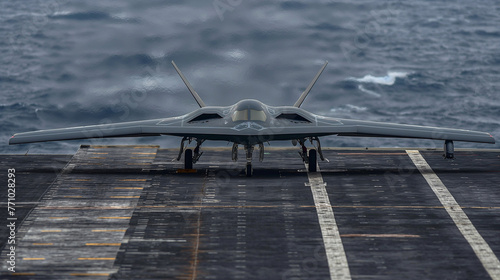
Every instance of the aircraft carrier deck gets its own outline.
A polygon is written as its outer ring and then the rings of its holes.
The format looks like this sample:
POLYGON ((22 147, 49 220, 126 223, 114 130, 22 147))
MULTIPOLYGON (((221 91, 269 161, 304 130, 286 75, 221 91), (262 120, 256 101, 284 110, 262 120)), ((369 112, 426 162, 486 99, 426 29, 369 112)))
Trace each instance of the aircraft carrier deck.
POLYGON ((330 162, 319 162, 319 172, 309 173, 295 149, 267 148, 264 162, 254 161, 254 177, 246 177, 243 172, 245 161, 231 162, 230 148, 205 148, 195 173, 182 171, 182 162, 173 161, 178 149, 160 149, 156 146, 81 146, 76 155, 4 155, 0 156, 2 183, 0 219, 1 253, 0 279, 343 279, 500 279, 500 150, 455 150, 456 160, 444 160, 440 149, 323 149, 330 162), (15 179, 15 211, 8 212, 8 182, 9 172, 15 179))

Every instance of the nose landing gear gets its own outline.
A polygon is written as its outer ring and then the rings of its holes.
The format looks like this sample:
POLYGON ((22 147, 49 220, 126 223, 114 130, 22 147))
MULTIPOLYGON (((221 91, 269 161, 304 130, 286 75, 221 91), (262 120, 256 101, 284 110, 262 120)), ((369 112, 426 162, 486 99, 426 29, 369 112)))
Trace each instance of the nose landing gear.
POLYGON ((194 150, 193 161, 193 163, 196 163, 199 159, 203 153, 202 151, 200 154, 200 150, 201 144, 206 140, 204 139, 196 139, 197 144, 194 150))
POLYGON ((252 156, 254 148, 254 146, 252 145, 246 145, 244 146, 246 153, 246 165, 245 172, 247 177, 251 177, 253 173, 252 164, 252 156))
MULTIPOLYGON (((252 160, 253 153, 254 149, 254 145, 244 145, 244 148, 246 156, 246 162, 245 173, 247 177, 251 177, 253 175, 252 160)), ((237 143, 233 143, 232 152, 232 159, 233 161, 237 161, 238 157, 238 145, 237 143)), ((259 161, 263 162, 264 156, 264 147, 263 143, 259 143, 259 161)))

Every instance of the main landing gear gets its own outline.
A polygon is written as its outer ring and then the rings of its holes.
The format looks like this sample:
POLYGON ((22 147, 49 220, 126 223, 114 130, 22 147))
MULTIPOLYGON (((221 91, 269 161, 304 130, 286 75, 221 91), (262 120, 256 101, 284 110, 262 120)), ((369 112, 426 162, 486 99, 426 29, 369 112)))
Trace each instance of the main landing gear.
POLYGON ((184 145, 185 145, 185 141, 188 141, 188 145, 192 140, 193 142, 193 139, 189 137, 183 137, 183 140, 182 138, 178 156, 175 160, 179 161, 181 157, 183 152, 184 152, 184 169, 188 170, 193 169, 193 164, 197 162, 203 153, 204 152, 200 152, 200 150, 202 143, 206 140, 204 139, 195 139, 196 143, 197 143, 195 148, 193 149, 195 150, 185 148, 184 145))
POLYGON ((321 147, 321 145, 318 137, 310 137, 306 139, 301 139, 293 140, 292 143, 295 146, 298 142, 300 145, 300 151, 298 152, 301 157, 303 161, 308 163, 308 171, 311 172, 317 172, 317 155, 319 154, 321 160, 324 161, 329 159, 325 159, 322 152, 321 147), (308 139, 314 147, 315 145, 315 148, 310 149, 308 154, 307 146, 306 148, 305 143, 308 139), (314 142, 316 142, 316 146, 315 144, 314 142))

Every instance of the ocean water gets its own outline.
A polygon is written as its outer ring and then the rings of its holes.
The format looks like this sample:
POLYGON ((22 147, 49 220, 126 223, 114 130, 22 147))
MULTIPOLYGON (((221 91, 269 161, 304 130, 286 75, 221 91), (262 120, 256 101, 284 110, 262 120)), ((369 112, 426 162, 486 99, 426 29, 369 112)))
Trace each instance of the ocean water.
MULTIPOLYGON (((175 60, 207 105, 229 105, 245 98, 254 98, 270 105, 292 105, 326 59, 330 62, 301 108, 326 116, 467 129, 491 132, 500 142, 500 4, 494 0, 374 1, 272 1, 226 0, 204 1, 177 0, 167 1, 109 1, 26 0, 22 1, 0 1, 0 153, 74 153, 81 144, 158 144, 165 148, 178 146, 180 138, 167 136, 156 137, 67 141, 8 146, 8 139, 14 133, 34 130, 169 117, 185 114, 198 107, 171 65, 170 60, 175 60)), ((442 141, 402 139, 338 137, 321 137, 323 146, 360 147, 442 147, 442 141)), ((499 144, 492 145, 456 142, 455 147, 500 148, 499 144)), ((206 145, 227 145, 223 142, 206 142, 206 145)), ((273 146, 291 144, 287 142, 271 142, 273 146)))

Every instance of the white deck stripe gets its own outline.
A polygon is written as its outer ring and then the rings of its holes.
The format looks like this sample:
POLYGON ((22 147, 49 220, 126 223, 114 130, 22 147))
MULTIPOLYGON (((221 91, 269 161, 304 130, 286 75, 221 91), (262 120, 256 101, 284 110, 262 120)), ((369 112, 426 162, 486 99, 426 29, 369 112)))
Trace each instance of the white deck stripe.
POLYGON ((500 261, 486 242, 476 229, 470 220, 443 183, 431 168, 419 152, 418 150, 407 150, 406 152, 432 189, 462 234, 468 242, 490 276, 494 280, 500 280, 500 261))
POLYGON ((321 173, 319 173, 319 166, 317 167, 318 172, 308 172, 309 185, 312 192, 321 230, 327 258, 331 279, 351 280, 351 277, 346 256, 334 215, 325 186, 321 173))

